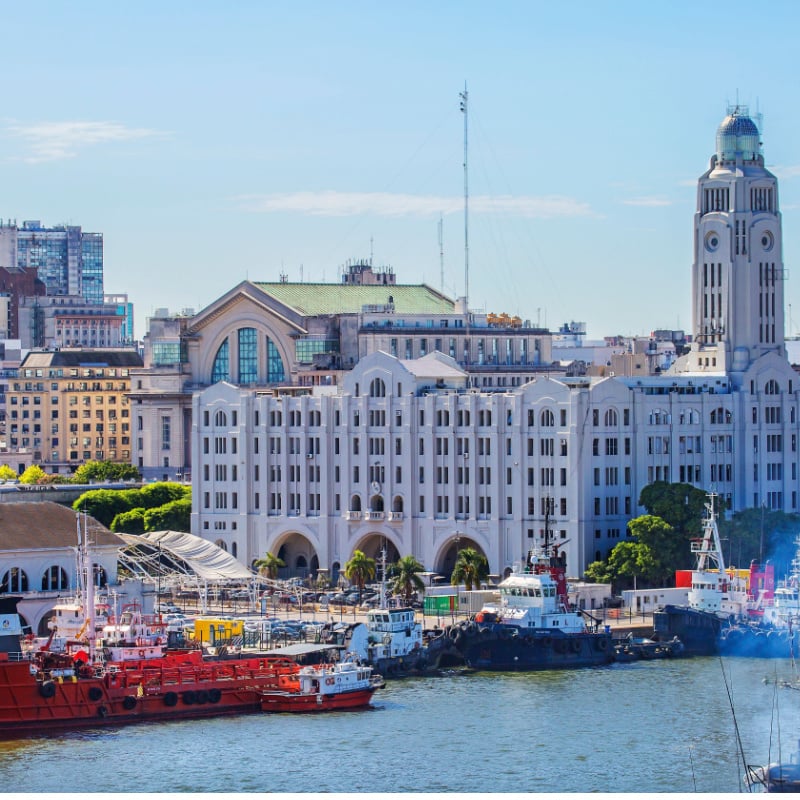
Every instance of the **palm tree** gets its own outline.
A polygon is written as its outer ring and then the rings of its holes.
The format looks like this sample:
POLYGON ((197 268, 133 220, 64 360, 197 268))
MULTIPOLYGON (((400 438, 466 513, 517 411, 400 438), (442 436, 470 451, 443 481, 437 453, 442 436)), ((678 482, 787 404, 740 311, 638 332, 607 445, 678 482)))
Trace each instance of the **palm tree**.
POLYGON ((459 551, 451 578, 451 585, 458 585, 463 582, 467 591, 471 591, 474 587, 478 590, 482 582, 488 577, 489 571, 488 561, 483 554, 472 548, 466 548, 459 551))
POLYGON ((359 606, 360 604, 364 586, 367 582, 375 577, 376 571, 376 563, 374 559, 367 557, 361 550, 355 550, 352 557, 344 566, 344 573, 348 580, 359 588, 359 606))
POLYGON ((412 597, 415 592, 424 592, 424 583, 418 573, 424 571, 424 567, 412 554, 399 559, 389 570, 389 575, 392 580, 390 588, 393 594, 402 595, 406 604, 410 605, 412 597))
POLYGON ((277 580, 279 569, 286 566, 284 561, 270 552, 267 552, 264 558, 255 561, 254 566, 259 573, 271 580, 277 580))

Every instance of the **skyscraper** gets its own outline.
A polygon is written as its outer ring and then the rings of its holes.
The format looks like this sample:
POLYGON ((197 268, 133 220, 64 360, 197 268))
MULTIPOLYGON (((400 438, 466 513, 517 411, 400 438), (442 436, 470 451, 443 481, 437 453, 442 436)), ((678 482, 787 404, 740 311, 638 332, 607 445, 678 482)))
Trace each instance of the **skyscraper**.
POLYGON ((0 220, 0 266, 9 269, 31 267, 36 269, 39 277, 46 285, 47 294, 51 296, 82 296, 89 304, 103 304, 103 234, 83 232, 80 226, 69 226, 43 227, 38 220, 25 220, 20 228, 15 222, 0 220))

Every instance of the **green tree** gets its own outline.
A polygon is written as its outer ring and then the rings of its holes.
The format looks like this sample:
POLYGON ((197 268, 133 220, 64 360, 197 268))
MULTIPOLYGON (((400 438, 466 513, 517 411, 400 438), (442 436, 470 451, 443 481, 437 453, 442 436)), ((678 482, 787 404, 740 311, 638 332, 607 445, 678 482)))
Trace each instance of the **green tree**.
POLYGON ((0 468, 0 480, 6 481, 10 480, 14 480, 17 478, 17 474, 8 464, 3 464, 0 468))
POLYGON ((136 468, 128 463, 121 463, 109 461, 103 461, 89 460, 78 467, 73 474, 72 479, 73 483, 84 484, 94 482, 132 480, 139 480, 141 476, 136 468))
POLYGON ((92 516, 99 522, 109 528, 115 516, 137 507, 145 507, 142 503, 137 501, 138 492, 127 490, 119 490, 99 489, 86 491, 73 503, 73 509, 80 512, 85 512, 92 516))
POLYGON ((144 533, 146 529, 145 524, 145 508, 135 508, 128 511, 119 513, 114 517, 110 525, 110 530, 113 532, 134 534, 138 535, 144 533))
MULTIPOLYGON (((640 493, 639 504, 646 509, 647 514, 660 517, 674 529, 679 537, 688 538, 700 536, 707 498, 707 492, 685 483, 670 483, 658 481, 644 487, 640 493)), ((721 510, 717 499, 717 511, 721 510)))
POLYGON ((480 588, 481 583, 485 581, 489 573, 488 561, 484 555, 473 548, 463 548, 458 553, 451 579, 451 585, 464 584, 467 591, 480 588))
POLYGON ((724 554, 727 566, 748 567, 752 561, 763 562, 767 560, 772 561, 777 577, 791 572, 791 562, 796 554, 795 538, 800 527, 800 514, 769 510, 761 507, 746 509, 734 513, 730 520, 720 520, 718 525, 723 544, 724 554))
POLYGON ((367 557, 361 550, 355 550, 351 559, 344 565, 344 573, 347 579, 358 587, 359 591, 359 604, 360 604, 365 584, 374 578, 376 573, 376 563, 374 559, 367 557))
POLYGON ((20 483, 25 484, 37 484, 45 482, 47 478, 47 474, 39 465, 32 465, 26 469, 19 478, 20 483))
POLYGON ((169 530, 173 531, 190 532, 191 504, 191 499, 184 497, 144 511, 145 531, 162 531, 169 530))
POLYGON ((424 592, 424 583, 419 574, 424 571, 424 566, 412 554, 399 559, 396 563, 391 565, 388 572, 391 581, 390 588, 392 594, 401 595, 407 605, 411 603, 413 595, 417 592, 424 592))
POLYGON ((253 565, 259 574, 271 580, 277 579, 280 569, 286 566, 285 562, 273 553, 268 551, 263 558, 255 561, 253 565))

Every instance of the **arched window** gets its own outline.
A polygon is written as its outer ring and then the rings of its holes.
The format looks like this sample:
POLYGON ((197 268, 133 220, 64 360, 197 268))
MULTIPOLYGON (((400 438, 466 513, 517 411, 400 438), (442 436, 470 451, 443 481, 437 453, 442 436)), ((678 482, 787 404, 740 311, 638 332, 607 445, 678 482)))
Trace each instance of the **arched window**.
POLYGON ((229 344, 227 338, 220 346, 216 354, 212 371, 211 382, 214 383, 221 381, 230 381, 229 344))
POLYGON ((618 417, 617 413, 615 409, 608 409, 605 413, 604 419, 604 423, 606 427, 610 428, 614 428, 618 427, 618 417))
POLYGON ((383 496, 376 494, 371 497, 370 502, 370 511, 381 512, 384 510, 383 496))
POLYGON ((654 409, 650 412, 649 419, 649 424, 653 425, 657 425, 666 424, 668 421, 668 416, 665 410, 659 409, 654 409))
POLYGON ((350 503, 350 511, 361 511, 361 502, 360 495, 352 495, 350 503))
POLYGON ((369 397, 386 397, 386 389, 385 382, 379 378, 375 378, 370 382, 369 397))
POLYGON ((69 580, 66 571, 60 566, 54 565, 46 569, 42 577, 42 583, 41 587, 43 591, 54 590, 64 590, 69 588, 69 580))
POLYGON ((235 558, 238 554, 238 549, 237 544, 238 543, 234 542, 231 545, 231 555, 235 558))
POLYGON ((220 428, 227 427, 227 416, 223 410, 219 410, 215 413, 214 420, 214 426, 220 428))
POLYGON ((542 411, 540 418, 540 425, 543 427, 555 427, 555 416, 551 409, 546 409, 542 411))
POLYGON ((696 425, 700 423, 700 412, 695 409, 685 409, 680 412, 679 421, 681 425, 689 424, 692 425, 696 425))
POLYGON ((251 327, 247 327, 238 329, 238 381, 240 385, 246 385, 256 383, 258 378, 257 333, 256 329, 251 327))
POLYGON ((278 349, 269 337, 266 338, 267 346, 267 381, 270 383, 281 383, 285 382, 285 368, 278 349))
POLYGON ((2 582, 0 582, 0 594, 6 593, 23 592, 28 591, 28 577, 24 570, 17 567, 12 567, 3 574, 2 582))
POLYGON ((215 545, 225 552, 227 552, 227 547, 226 543, 222 540, 215 540, 215 545))
POLYGON ((764 393, 767 395, 776 395, 780 394, 779 386, 777 381, 773 380, 769 380, 765 386, 764 393))
POLYGON ((392 512, 402 513, 404 509, 402 496, 395 496, 392 502, 392 512))

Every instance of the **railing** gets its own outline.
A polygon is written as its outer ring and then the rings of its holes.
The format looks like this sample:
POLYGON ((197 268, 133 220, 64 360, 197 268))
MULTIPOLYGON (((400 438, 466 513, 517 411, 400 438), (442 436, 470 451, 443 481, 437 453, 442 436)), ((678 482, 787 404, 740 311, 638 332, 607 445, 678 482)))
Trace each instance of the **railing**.
POLYGON ((404 518, 404 512, 400 511, 394 511, 392 512, 388 512, 387 517, 388 522, 401 522, 404 518))
POLYGON ((361 520, 362 515, 362 511, 346 511, 344 515, 345 519, 351 521, 357 521, 361 520))
POLYGON ((382 521, 385 517, 385 513, 382 511, 368 511, 364 513, 364 521, 382 521))

